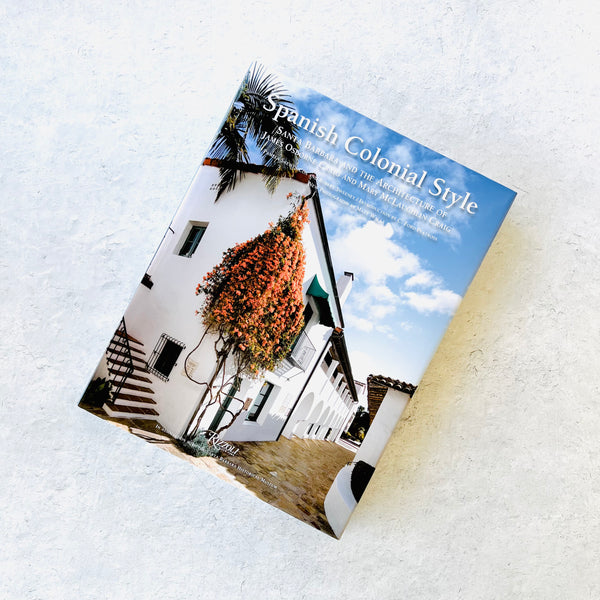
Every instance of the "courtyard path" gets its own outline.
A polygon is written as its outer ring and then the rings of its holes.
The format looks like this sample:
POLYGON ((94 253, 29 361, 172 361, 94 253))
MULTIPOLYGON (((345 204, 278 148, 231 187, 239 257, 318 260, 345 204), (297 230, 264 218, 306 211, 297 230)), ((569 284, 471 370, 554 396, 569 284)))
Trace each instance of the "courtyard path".
POLYGON ((354 459, 354 452, 329 441, 281 437, 277 442, 235 442, 239 452, 236 456, 226 456, 228 463, 218 461, 235 479, 256 496, 307 523, 333 536, 324 512, 324 503, 325 497, 336 475, 343 466, 354 459))

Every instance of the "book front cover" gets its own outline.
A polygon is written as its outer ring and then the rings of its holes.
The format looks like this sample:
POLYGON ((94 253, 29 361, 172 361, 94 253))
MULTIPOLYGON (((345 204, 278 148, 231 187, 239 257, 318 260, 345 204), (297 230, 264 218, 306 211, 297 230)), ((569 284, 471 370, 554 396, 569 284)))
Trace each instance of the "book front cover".
POLYGON ((209 151, 157 249, 80 402, 81 407, 242 488, 324 532, 339 537, 372 476, 381 453, 433 355, 448 324, 515 197, 512 191, 310 89, 254 64, 248 71, 209 151))

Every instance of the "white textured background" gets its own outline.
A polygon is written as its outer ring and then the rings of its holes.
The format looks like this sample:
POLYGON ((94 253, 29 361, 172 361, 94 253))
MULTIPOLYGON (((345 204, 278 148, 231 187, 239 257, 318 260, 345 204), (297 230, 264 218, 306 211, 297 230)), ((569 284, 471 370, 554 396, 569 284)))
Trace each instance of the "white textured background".
POLYGON ((598 154, 599 3, 579 1, 294 2, 135 1, 123 7, 104 2, 0 1, 1 382, 0 391, 0 599, 341 599, 600 599, 600 313, 598 154), (511 210, 341 542, 336 541, 75 407, 78 399, 212 137, 249 62, 256 57, 328 95, 522 193, 511 210))

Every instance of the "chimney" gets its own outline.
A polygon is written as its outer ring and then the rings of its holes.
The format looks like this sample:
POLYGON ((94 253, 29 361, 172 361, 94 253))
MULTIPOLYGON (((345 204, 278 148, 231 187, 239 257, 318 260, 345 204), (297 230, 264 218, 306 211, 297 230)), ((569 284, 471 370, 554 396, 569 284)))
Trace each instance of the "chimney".
POLYGON ((341 306, 343 306, 350 292, 354 278, 354 274, 350 272, 345 272, 338 280, 336 284, 338 292, 339 301, 341 306))

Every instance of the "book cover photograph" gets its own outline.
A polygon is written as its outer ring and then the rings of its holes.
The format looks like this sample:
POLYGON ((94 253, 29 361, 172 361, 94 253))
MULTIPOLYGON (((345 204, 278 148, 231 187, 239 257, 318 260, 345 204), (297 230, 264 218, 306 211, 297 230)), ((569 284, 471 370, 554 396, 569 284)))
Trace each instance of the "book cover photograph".
POLYGON ((247 72, 206 155, 138 285, 78 406, 177 456, 338 539, 372 477, 387 441, 412 397, 446 329, 514 199, 513 191, 270 69, 254 63, 247 72))

